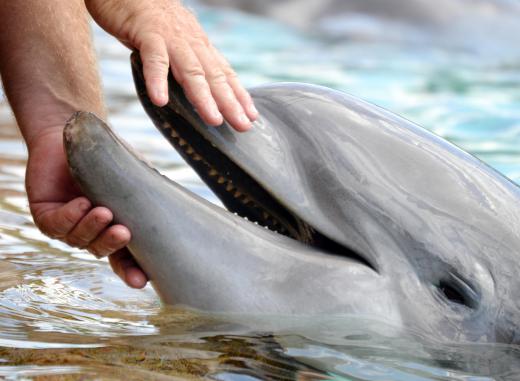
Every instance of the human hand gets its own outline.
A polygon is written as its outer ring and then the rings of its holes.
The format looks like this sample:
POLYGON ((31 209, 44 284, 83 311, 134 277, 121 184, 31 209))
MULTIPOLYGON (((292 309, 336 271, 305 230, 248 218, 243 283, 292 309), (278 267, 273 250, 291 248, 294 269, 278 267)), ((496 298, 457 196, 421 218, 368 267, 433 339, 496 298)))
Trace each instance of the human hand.
POLYGON ((35 222, 41 231, 50 237, 64 241, 71 246, 87 249, 99 258, 109 256, 109 260, 114 272, 122 278, 128 286, 135 288, 143 288, 147 282, 147 278, 126 248, 131 236, 129 230, 121 225, 112 225, 113 215, 109 209, 102 207, 93 207, 88 199, 83 196, 70 175, 62 142, 62 128, 55 129, 46 130, 28 144, 29 154, 26 178, 26 185, 31 212, 35 222))
POLYGON ((88 13, 83 0, 55 0, 51 1, 25 0, 24 1, 0 2, 0 22, 2 29, 0 36, 0 68, 4 93, 9 101, 29 152, 26 183, 30 206, 36 225, 46 234, 79 247, 85 247, 99 256, 110 254, 109 260, 116 273, 132 287, 144 287, 147 278, 126 250, 121 250, 130 240, 128 229, 119 225, 112 226, 112 214, 107 208, 94 208, 75 185, 69 173, 62 141, 63 126, 72 113, 78 110, 86 110, 94 112, 102 117, 106 115, 95 57, 92 45, 88 13))
POLYGON ((126 45, 140 52, 148 94, 153 103, 158 106, 164 106, 168 101, 168 93, 167 74, 170 66, 175 79, 180 83, 189 99, 205 123, 216 126, 222 124, 224 118, 238 131, 247 131, 251 126, 251 122, 257 118, 258 113, 248 92, 243 88, 231 66, 209 41, 205 33, 193 14, 177 0, 85 0, 87 8, 94 19, 99 25, 126 45))

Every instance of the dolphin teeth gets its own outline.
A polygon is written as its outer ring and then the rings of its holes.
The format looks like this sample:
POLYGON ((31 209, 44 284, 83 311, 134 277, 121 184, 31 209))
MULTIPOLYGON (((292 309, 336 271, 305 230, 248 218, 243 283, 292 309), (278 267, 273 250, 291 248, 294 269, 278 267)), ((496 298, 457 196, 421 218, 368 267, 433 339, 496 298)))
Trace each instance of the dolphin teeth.
POLYGON ((188 146, 185 151, 186 153, 190 155, 194 153, 195 152, 193 148, 190 146, 188 146))
POLYGON ((195 153, 191 158, 192 160, 197 161, 201 161, 202 159, 203 158, 199 155, 195 153))
POLYGON ((218 176, 218 171, 214 169, 210 169, 209 171, 209 175, 212 177, 216 176, 217 174, 218 176))
POLYGON ((233 184, 230 182, 229 182, 226 187, 226 191, 231 192, 234 188, 233 184))
POLYGON ((270 216, 267 212, 263 212, 262 217, 265 219, 263 220, 267 220, 271 217, 270 216))
MULTIPOLYGON (((171 129, 170 133, 171 137, 176 138, 180 137, 179 136, 177 132, 173 129, 171 129)), ((165 123, 164 125, 163 123, 163 128, 165 129, 169 129, 172 127, 168 125, 170 124, 165 123)))
POLYGON ((182 147, 186 145, 187 143, 187 141, 181 138, 179 140, 179 145, 182 147))
POLYGON ((237 198, 243 195, 242 194, 239 190, 236 190, 234 194, 234 197, 237 198))
POLYGON ((218 184, 222 184, 226 182, 226 179, 222 176, 220 176, 217 180, 218 184))

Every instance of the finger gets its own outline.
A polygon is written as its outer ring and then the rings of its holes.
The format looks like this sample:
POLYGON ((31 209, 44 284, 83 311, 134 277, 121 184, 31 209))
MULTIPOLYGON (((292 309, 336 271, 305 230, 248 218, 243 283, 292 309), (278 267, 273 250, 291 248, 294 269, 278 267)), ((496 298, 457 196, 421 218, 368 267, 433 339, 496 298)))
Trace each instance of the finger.
POLYGON ((65 204, 57 204, 33 205, 32 208, 35 222, 42 232, 52 238, 61 239, 65 238, 68 233, 73 230, 83 217, 87 214, 91 207, 91 204, 89 200, 83 197, 79 197, 65 204))
POLYGON ((251 122, 245 113, 244 109, 237 99, 236 95, 228 83, 227 77, 210 49, 206 46, 197 45, 195 48, 198 57, 206 74, 206 78, 209 84, 213 97, 224 117, 237 131, 248 131, 251 127, 251 122))
POLYGON ((109 257, 109 261, 112 268, 115 273, 129 286, 133 288, 141 289, 146 285, 148 278, 141 268, 139 266, 131 255, 127 250, 120 250, 109 257))
POLYGON ((259 114, 249 93, 241 84, 236 73, 233 69, 229 63, 219 51, 212 45, 210 45, 211 50, 218 61, 221 67, 227 78, 227 81, 230 86, 235 94, 236 97, 242 106, 246 113, 248 117, 251 121, 255 121, 258 117, 259 114))
POLYGON ((167 48, 163 38, 159 34, 150 33, 144 35, 139 46, 140 55, 143 65, 143 70, 147 92, 152 102, 159 107, 165 106, 168 101, 168 84, 167 80, 169 68, 169 60, 167 48))
POLYGON ((87 247, 89 251, 99 258, 108 256, 126 247, 130 241, 131 237, 130 231, 124 225, 114 225, 107 229, 92 242, 87 247))
POLYGON ((95 240, 102 231, 106 229, 113 219, 113 214, 109 209, 102 207, 93 208, 85 217, 83 217, 70 233, 66 236, 66 242, 72 246, 82 248, 87 247, 91 242, 95 240))
POLYGON ((194 52, 182 39, 173 44, 170 50, 170 54, 172 65, 172 71, 177 81, 181 84, 188 99, 197 110, 204 122, 209 125, 215 126, 223 124, 223 118, 212 95, 210 88, 206 80, 205 73, 200 62, 194 52))

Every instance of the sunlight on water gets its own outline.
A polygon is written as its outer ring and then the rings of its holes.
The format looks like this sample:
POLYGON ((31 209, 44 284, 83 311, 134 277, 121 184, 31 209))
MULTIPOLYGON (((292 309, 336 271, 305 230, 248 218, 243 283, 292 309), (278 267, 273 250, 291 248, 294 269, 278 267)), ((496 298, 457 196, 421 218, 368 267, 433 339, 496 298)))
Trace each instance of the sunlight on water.
MULTIPOLYGON (((92 379, 196 379, 204 377, 217 380, 456 380, 481 381, 499 378, 514 380, 520 378, 519 347, 494 345, 450 346, 427 342, 416 336, 395 336, 390 329, 354 319, 341 322, 343 333, 340 338, 331 322, 311 322, 292 332, 264 332, 253 324, 233 323, 176 309, 162 308, 150 286, 142 291, 130 290, 113 274, 105 260, 99 261, 84 252, 48 239, 34 227, 29 213, 23 185, 26 151, 4 101, 0 109, 0 292, 0 378, 8 380, 45 379, 69 380, 92 379)), ((345 91, 399 113, 468 150, 513 180, 520 182, 520 58, 508 55, 478 55, 435 47, 356 41, 297 31, 274 21, 229 10, 199 7, 197 11, 211 38, 232 62, 246 85, 252 86, 275 81, 299 81, 319 84, 345 91)), ((110 122, 121 135, 141 151, 165 174, 207 199, 217 200, 153 127, 136 100, 128 61, 129 51, 96 28, 95 33, 107 99, 111 111, 110 122)))

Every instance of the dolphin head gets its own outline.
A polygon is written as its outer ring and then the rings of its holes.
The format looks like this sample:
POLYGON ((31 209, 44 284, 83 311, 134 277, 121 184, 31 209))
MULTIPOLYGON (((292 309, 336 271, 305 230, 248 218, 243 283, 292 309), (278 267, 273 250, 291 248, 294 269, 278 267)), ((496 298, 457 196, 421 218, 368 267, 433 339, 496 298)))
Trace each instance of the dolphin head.
MULTIPOLYGON (((132 57, 132 67, 139 97, 146 111, 159 129, 220 199, 228 210, 317 250, 354 259, 374 272, 386 289, 384 303, 367 290, 366 304, 393 303, 404 325, 438 337, 458 341, 520 342, 520 298, 520 192, 517 186, 472 156, 433 134, 394 114, 342 93, 316 86, 301 84, 275 84, 252 89, 251 94, 261 115, 251 132, 239 134, 226 124, 216 128, 206 126, 186 99, 179 85, 170 77, 170 103, 162 108, 155 107, 147 98, 139 55, 135 52, 132 57)), ((341 287, 363 294, 365 285, 346 279, 341 287)))

